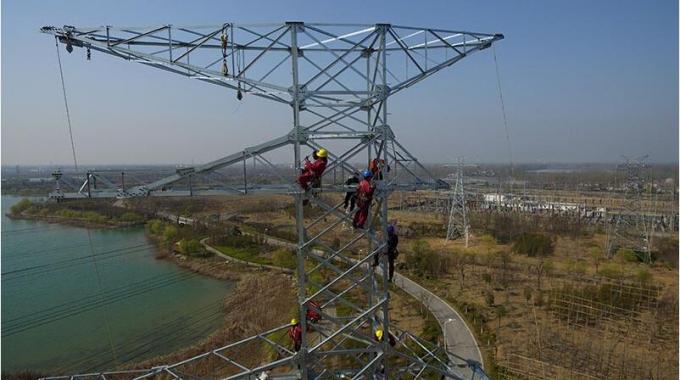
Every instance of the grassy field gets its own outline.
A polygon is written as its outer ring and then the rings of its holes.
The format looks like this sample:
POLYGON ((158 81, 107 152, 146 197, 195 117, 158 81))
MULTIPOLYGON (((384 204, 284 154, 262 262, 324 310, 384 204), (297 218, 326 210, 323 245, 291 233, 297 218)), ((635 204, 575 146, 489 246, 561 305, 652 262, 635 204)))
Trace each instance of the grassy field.
MULTIPOLYGON (((461 312, 473 329, 481 345, 487 367, 493 378, 678 378, 678 303, 677 234, 657 236, 653 263, 642 263, 624 247, 610 257, 604 253, 605 236, 599 229, 586 226, 561 226, 559 220, 539 220, 523 217, 510 221, 491 215, 479 215, 474 218, 470 245, 466 248, 461 241, 445 241, 444 216, 404 211, 391 211, 391 220, 397 224, 401 239, 398 269, 444 298, 461 312)), ((254 230, 290 240, 295 231, 290 199, 278 197, 264 199, 244 198, 227 198, 212 202, 212 212, 234 217, 254 230)), ((433 340, 439 333, 427 316, 418 315, 418 307, 394 296, 391 306, 394 323, 416 333, 433 340)), ((219 248, 234 257, 271 263, 271 253, 239 250, 226 245, 219 248)), ((350 230, 337 228, 319 243, 337 248, 349 239, 350 230)), ((351 247, 349 255, 359 256, 368 246, 361 243, 351 247)), ((212 215, 198 206, 190 206, 206 218, 212 215)), ((340 202, 339 196, 324 196, 328 203, 340 202)), ((319 210, 309 209, 309 220, 319 215, 319 210)))
MULTIPOLYGON (((624 248, 611 258, 603 254, 604 235, 587 231, 577 236, 547 234, 553 246, 549 254, 532 257, 517 249, 517 240, 500 243, 482 225, 474 230, 467 249, 461 240, 446 242, 444 238, 428 236, 406 240, 402 250, 405 254, 399 269, 414 275, 428 287, 457 307, 474 327, 488 363, 492 363, 493 375, 498 378, 612 378, 677 378, 678 310, 677 303, 678 281, 677 262, 658 260, 651 264, 641 263, 624 248), (424 264, 420 262, 425 255, 429 261, 424 264)), ((400 222, 407 227, 429 222, 427 218, 402 212, 400 222)), ((429 218, 433 226, 442 223, 429 218)))

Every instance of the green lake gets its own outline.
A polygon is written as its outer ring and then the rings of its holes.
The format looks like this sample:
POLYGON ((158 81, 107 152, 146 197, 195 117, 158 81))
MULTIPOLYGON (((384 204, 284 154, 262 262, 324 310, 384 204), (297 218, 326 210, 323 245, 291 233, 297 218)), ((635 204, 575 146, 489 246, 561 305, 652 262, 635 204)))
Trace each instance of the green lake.
POLYGON ((209 278, 183 269, 170 262, 155 259, 153 249, 145 238, 143 228, 107 229, 87 229, 40 222, 8 219, 5 215, 20 198, 2 195, 1 262, 2 371, 28 369, 45 374, 69 374, 110 369, 174 351, 207 336, 220 326, 222 319, 222 301, 233 288, 233 283, 209 278))

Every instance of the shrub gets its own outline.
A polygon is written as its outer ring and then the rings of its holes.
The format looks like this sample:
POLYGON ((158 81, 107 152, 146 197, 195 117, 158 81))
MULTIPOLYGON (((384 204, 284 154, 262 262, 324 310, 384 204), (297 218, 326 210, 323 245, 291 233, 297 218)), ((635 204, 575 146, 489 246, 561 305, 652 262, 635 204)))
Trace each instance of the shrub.
POLYGON ((424 240, 420 239, 413 242, 411 247, 413 251, 414 254, 419 255, 425 254, 429 253, 431 249, 430 248, 429 244, 424 240))
POLYGON ((554 244, 551 238, 545 235, 540 234, 524 233, 519 236, 512 248, 513 252, 524 254, 531 257, 544 257, 552 254, 554 250, 554 244))
POLYGON ((412 245, 412 252, 406 255, 406 263, 409 269, 413 270, 418 275, 438 275, 446 273, 451 263, 451 259, 450 255, 444 255, 433 251, 425 240, 416 240, 412 245))
POLYGON ((175 226, 171 225, 166 225, 163 230, 163 237, 166 242, 170 242, 176 238, 178 234, 178 230, 175 226))
POLYGON ((663 237, 656 240, 653 254, 652 255, 654 260, 662 261, 674 267, 678 267, 678 239, 669 237, 663 237))
POLYGON ((163 233, 164 229, 164 224, 161 220, 155 219, 154 219, 147 222, 147 226, 149 230, 150 233, 156 235, 160 235, 163 233))
POLYGON ((78 213, 76 211, 68 209, 64 209, 57 211, 55 214, 58 216, 66 218, 74 218, 78 217, 78 213))
POLYGON ((613 279, 620 279, 623 275, 621 268, 617 265, 612 263, 608 263, 604 265, 603 264, 599 272, 601 276, 613 279))
POLYGON ((441 223, 421 222, 411 222, 407 227, 403 228, 401 234, 406 237, 416 236, 425 237, 446 237, 446 230, 443 229, 441 223))
POLYGON ((421 334, 421 338, 432 343, 436 344, 438 339, 442 334, 441 328, 436 320, 432 316, 428 314, 427 318, 425 319, 421 334))
POLYGON ((284 248, 280 248, 273 252, 272 256, 272 260, 274 265, 285 268, 294 269, 296 266, 296 257, 294 252, 290 250, 284 248))
POLYGON ((525 299, 527 303, 531 300, 533 291, 532 287, 526 286, 523 288, 523 294, 525 299))
POLYGON ((638 261, 638 257, 635 252, 631 249, 627 248, 619 248, 616 253, 616 256, 619 261, 624 262, 636 262, 638 261))
POLYGON ((207 250, 206 252, 203 247, 197 239, 181 239, 178 243, 178 249, 182 254, 190 256, 199 257, 203 257, 208 256, 207 250))
POLYGON ((230 236, 224 236, 222 240, 222 245, 230 246, 236 248, 254 248, 258 247, 262 244, 257 237, 246 235, 232 235, 230 236))
POLYGON ((640 283, 645 284, 650 283, 652 279, 652 276, 650 272, 644 268, 640 268, 636 273, 635 277, 640 283))
POLYGON ((499 242, 504 244, 508 243, 517 237, 522 232, 523 226, 517 223, 516 219, 510 216, 502 215, 498 215, 493 219, 492 224, 488 229, 492 236, 499 242))
POLYGON ((540 307, 541 306, 544 304, 544 295, 543 291, 540 290, 539 289, 534 298, 534 303, 535 305, 540 307))
POLYGON ((99 223, 106 223, 108 220, 105 216, 93 211, 87 211, 82 214, 82 217, 86 220, 90 222, 99 223))
POLYGON ((493 306, 495 302, 494 294, 491 290, 485 292, 485 301, 488 307, 489 306, 493 306))
POLYGON ((143 217, 140 215, 136 213, 132 212, 125 212, 120 216, 120 220, 124 222, 137 223, 143 221, 143 217))
POLYGON ((484 243, 485 244, 495 245, 497 244, 496 239, 492 236, 488 234, 484 234, 479 238, 480 242, 484 243))
POLYGON ((11 206, 10 213, 13 215, 18 215, 32 206, 33 206, 33 202, 32 202, 28 199, 24 198, 15 204, 11 206))
POLYGON ((202 247, 199 241, 195 239, 192 239, 187 241, 186 246, 187 252, 192 253, 199 252, 202 248, 202 247))
POLYGON ((582 260, 577 260, 574 266, 573 271, 575 274, 579 275, 583 275, 586 273, 588 266, 586 262, 582 260))

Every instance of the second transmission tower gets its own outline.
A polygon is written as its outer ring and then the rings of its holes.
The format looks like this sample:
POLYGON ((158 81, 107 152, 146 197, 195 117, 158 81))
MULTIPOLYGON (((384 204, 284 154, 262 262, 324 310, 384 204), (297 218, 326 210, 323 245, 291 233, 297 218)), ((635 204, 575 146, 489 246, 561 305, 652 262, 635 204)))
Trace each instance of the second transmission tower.
POLYGON ((464 237, 465 241, 465 246, 468 247, 469 241, 469 225, 464 186, 464 163, 463 159, 458 159, 456 179, 454 190, 451 194, 450 199, 449 217, 446 240, 449 240, 464 237))

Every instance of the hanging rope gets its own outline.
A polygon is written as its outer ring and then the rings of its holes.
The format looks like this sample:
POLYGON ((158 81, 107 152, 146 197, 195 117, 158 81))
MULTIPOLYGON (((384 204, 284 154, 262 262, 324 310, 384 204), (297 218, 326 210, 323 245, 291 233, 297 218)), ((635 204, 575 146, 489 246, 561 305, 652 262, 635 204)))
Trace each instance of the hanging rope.
POLYGON ((58 39, 55 38, 55 44, 57 52, 61 82, 67 120, 68 125, 68 129, 72 150, 75 171, 78 172, 78 166, 76 156, 76 152, 75 148, 70 115, 65 86, 63 71, 60 56, 58 39))
POLYGON ((509 156, 511 168, 511 176, 514 176, 514 164, 513 160, 511 143, 508 125, 503 96, 499 71, 495 49, 495 45, 492 45, 493 55, 497 80, 497 84, 502 114, 508 149, 509 156))

